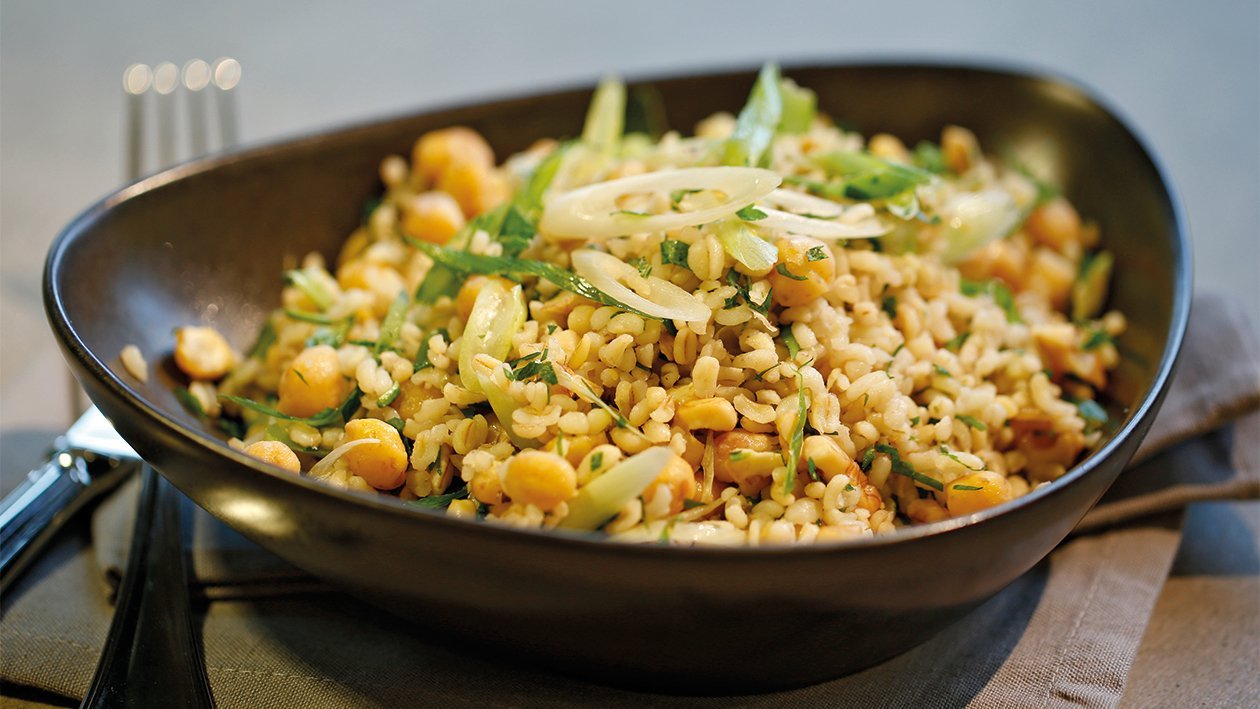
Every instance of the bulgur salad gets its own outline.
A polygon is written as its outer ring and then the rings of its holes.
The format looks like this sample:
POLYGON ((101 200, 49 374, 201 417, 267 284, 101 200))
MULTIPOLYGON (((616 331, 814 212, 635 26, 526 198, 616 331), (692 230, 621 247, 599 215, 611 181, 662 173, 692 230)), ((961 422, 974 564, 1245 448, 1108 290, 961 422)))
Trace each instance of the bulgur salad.
POLYGON ((683 545, 813 543, 890 533, 902 526, 964 516, 1006 502, 1060 477, 1102 437, 1108 416, 1097 400, 1119 358, 1112 338, 1126 327, 1120 312, 1102 313, 1113 259, 1067 200, 1011 162, 987 155, 966 127, 944 126, 939 141, 909 146, 888 133, 865 137, 839 127, 816 109, 816 95, 765 66, 739 115, 718 113, 698 124, 692 137, 627 130, 627 89, 614 79, 596 89, 581 137, 563 142, 546 138, 499 164, 487 141, 465 126, 420 135, 409 158, 391 154, 379 164, 383 189, 332 263, 312 252, 283 273, 282 299, 249 352, 237 353, 212 327, 190 326, 176 331, 174 362, 190 379, 177 393, 190 409, 229 430, 231 446, 293 473, 455 516, 520 527, 598 531, 614 540, 683 545))

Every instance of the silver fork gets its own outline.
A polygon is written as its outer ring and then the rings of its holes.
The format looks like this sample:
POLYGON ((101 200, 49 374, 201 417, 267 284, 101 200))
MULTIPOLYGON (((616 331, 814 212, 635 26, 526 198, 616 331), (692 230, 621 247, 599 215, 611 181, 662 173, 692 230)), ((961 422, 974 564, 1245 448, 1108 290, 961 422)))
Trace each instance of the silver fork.
MULTIPOLYGON (((190 599, 190 566, 182 532, 183 496, 148 465, 142 466, 142 487, 129 556, 107 640, 82 707, 145 706, 211 707, 215 705, 206 673, 201 642, 193 621, 190 599)), ((236 140, 235 109, 232 92, 240 77, 240 65, 227 57, 211 65, 203 60, 188 61, 179 72, 172 63, 159 64, 151 73, 142 64, 129 67, 124 74, 124 87, 128 95, 127 169, 131 180, 139 177, 145 163, 145 96, 152 87, 157 117, 157 155, 162 167, 175 161, 176 91, 182 88, 192 157, 204 154, 209 148, 206 91, 213 84, 216 108, 209 121, 218 123, 220 147, 230 147, 236 140)))

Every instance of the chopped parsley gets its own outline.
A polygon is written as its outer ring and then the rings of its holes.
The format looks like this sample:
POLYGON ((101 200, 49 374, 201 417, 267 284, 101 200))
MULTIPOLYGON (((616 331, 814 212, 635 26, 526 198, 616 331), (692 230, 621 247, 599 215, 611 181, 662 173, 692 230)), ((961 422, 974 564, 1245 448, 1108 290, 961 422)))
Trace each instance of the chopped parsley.
POLYGON ((954 417, 971 428, 980 431, 987 431, 987 425, 982 421, 972 416, 959 414, 954 417))
POLYGON ((946 446, 942 445, 939 449, 940 453, 953 460, 969 470, 976 471, 984 470, 983 466, 977 468, 973 468, 964 462, 946 446))
POLYGON ((508 374, 508 378, 513 381, 528 381, 535 378, 552 385, 556 385, 558 380, 551 362, 546 359, 546 350, 530 354, 509 363, 511 368, 508 374))
POLYGON ((444 341, 450 342, 449 332, 446 329, 442 328, 430 333, 426 333, 422 338, 413 365, 414 371, 419 371, 433 366, 429 358, 430 341, 433 335, 440 335, 444 341))
POLYGON ((744 449, 735 449, 730 455, 729 459, 733 462, 737 462, 746 459, 751 455, 751 451, 744 449))
POLYGON ((660 250, 662 263, 676 265, 685 268, 689 268, 688 263, 688 256, 689 246, 685 243, 677 240, 665 239, 660 246, 660 250))
POLYGON ((881 308, 888 316, 890 320, 894 320, 897 314, 896 311, 897 301, 894 295, 884 295, 881 301, 881 308))
POLYGON ((876 452, 874 447, 868 449, 859 463, 860 469, 864 472, 869 472, 870 469, 873 463, 876 452))
POLYGON ((247 357, 258 359, 264 359, 271 346, 276 342, 277 336, 274 327, 269 319, 265 323, 256 340, 247 353, 247 357))
POLYGON ((800 350, 800 346, 794 335, 793 331, 790 326, 784 328, 781 338, 788 351, 789 359, 795 359, 796 355, 800 350))
POLYGON ((187 388, 181 387, 175 387, 173 392, 177 400, 187 409, 192 413, 199 417, 205 417, 206 414, 200 402, 187 388))
POLYGON ((934 478, 923 474, 914 469, 910 464, 901 459, 898 449, 887 444, 877 443, 875 449, 889 457, 892 465, 892 471, 896 474, 908 477, 921 484, 939 491, 943 491, 944 487, 942 483, 934 478))
POLYGON ((469 491, 465 486, 459 489, 439 495, 432 495, 408 502, 409 506, 435 510, 445 509, 449 507, 450 503, 456 500, 468 498, 469 491))
POLYGON ((683 501, 683 509, 686 510, 693 509, 699 507, 704 507, 706 503, 697 500, 685 499, 683 501))
POLYGON ((400 385, 396 381, 388 390, 377 399, 376 403, 378 408, 383 408, 390 405, 398 396, 400 392, 400 385))
POLYGON ((963 279, 960 284, 960 290, 962 294, 971 297, 986 294, 993 298, 994 302, 1004 310, 1008 323, 1019 323, 1023 321, 1014 302, 1012 292, 999 280, 979 281, 974 281, 967 279, 963 279))
POLYGON ((951 490, 970 491, 978 491, 984 488, 980 486, 967 485, 963 484, 951 485, 951 490))
POLYGON ((939 364, 933 363, 932 367, 936 374, 948 378, 952 378, 952 374, 945 368, 939 364))
POLYGON ((803 375, 798 367, 796 375, 798 390, 798 410, 789 443, 788 455, 786 460, 787 470, 784 479, 784 492, 789 493, 794 489, 796 468, 799 461, 803 445, 804 431, 808 410, 809 403, 805 391, 803 375))
POLYGON ((309 417, 297 417, 286 414, 273 407, 246 398, 224 394, 220 394, 219 398, 245 408, 270 417, 285 420, 305 423, 316 428, 321 428, 340 421, 349 421, 358 409, 362 391, 356 386, 344 402, 337 407, 329 407, 309 417))
POLYGON ((645 257, 639 256, 630 260, 628 263, 637 270, 641 277, 646 278, 651 275, 652 269, 651 265, 645 257))
POLYGON ((971 335, 971 331, 965 331, 944 343, 944 347, 948 350, 955 353, 959 351, 963 345, 971 335))
POLYGON ((1098 329, 1092 331, 1082 345, 1082 350, 1089 351, 1096 349, 1107 344, 1114 344, 1111 336, 1104 330, 1098 329))
POLYGON ((752 205, 749 205, 736 212, 736 216, 745 221, 758 221, 767 217, 766 213, 752 205))
POLYGON ((787 264, 781 262, 776 266, 776 270, 779 274, 796 281, 803 281, 807 280, 808 276, 799 276, 790 272, 788 269, 787 264))
POLYGON ((670 197, 671 207, 674 211, 678 211, 678 207, 683 199, 688 196, 703 191, 698 189, 679 189, 671 192, 670 197))
POLYGON ((603 467, 603 463, 604 455, 602 451, 597 451, 591 455, 590 464, 590 471, 596 471, 603 467))
POLYGON ((812 458, 807 459, 807 467, 809 475, 812 480, 816 482, 820 480, 817 470, 816 465, 812 458))
POLYGON ((813 261, 826 260, 828 257, 824 246, 818 245, 820 246, 815 246, 808 249, 806 255, 807 261, 813 261))

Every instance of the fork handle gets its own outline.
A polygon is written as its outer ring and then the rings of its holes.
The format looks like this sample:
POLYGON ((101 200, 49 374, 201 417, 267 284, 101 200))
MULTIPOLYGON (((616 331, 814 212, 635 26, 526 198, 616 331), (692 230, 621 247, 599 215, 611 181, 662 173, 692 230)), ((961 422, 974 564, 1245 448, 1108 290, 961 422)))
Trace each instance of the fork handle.
POLYGON ((189 595, 189 567, 181 530, 181 495, 148 465, 142 468, 142 486, 128 562, 106 643, 82 707, 163 707, 199 708, 215 706, 206 672, 200 639, 194 627, 189 595))
POLYGON ((6 594, 64 526, 88 503, 114 488, 134 470, 135 464, 90 457, 71 450, 63 450, 54 454, 42 465, 29 473, 24 481, 0 502, 0 595, 6 594))

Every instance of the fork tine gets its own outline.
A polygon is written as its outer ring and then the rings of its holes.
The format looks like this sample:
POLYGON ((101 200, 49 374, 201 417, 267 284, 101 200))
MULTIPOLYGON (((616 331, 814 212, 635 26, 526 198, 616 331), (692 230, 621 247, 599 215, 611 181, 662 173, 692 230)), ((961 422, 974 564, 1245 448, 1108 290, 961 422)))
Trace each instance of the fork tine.
MULTIPOLYGON (((144 127, 144 96, 152 86, 153 72, 147 64, 132 64, 123 72, 123 84, 126 95, 127 129, 126 139, 125 176, 128 181, 133 181, 139 178, 143 170, 144 151, 143 147, 144 127)), ((76 409, 78 403, 76 395, 76 409)), ((77 410, 71 413, 78 414, 77 410)))
POLYGON ((190 145, 193 159, 207 153, 209 149, 206 120, 206 97, 204 91, 210 83, 210 65, 202 59, 193 59, 184 64, 182 75, 182 83, 187 92, 187 111, 190 145))
POLYGON ((175 139, 175 100, 174 92, 178 85, 178 68, 173 62, 163 62, 154 68, 154 90, 156 94, 156 115, 158 149, 156 170, 167 167, 177 162, 177 151, 175 139))
POLYGON ((213 66, 213 83, 215 87, 215 102, 219 119, 220 137, 220 149, 232 148, 237 143, 237 124, 235 94, 234 90, 241 78, 241 64, 231 57, 217 59, 213 66))

